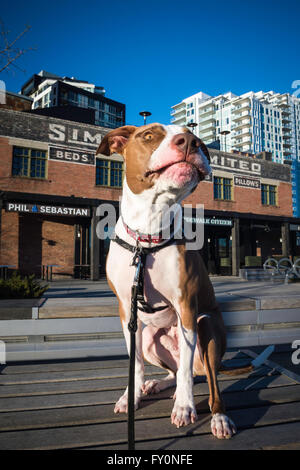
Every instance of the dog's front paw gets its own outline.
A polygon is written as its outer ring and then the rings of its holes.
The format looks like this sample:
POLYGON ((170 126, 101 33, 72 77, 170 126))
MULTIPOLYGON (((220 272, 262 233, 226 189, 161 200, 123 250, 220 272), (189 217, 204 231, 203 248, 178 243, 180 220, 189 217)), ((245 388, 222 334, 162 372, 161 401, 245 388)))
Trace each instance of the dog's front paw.
MULTIPOLYGON (((127 413, 128 411, 128 396, 126 392, 124 395, 122 395, 115 405, 114 409, 114 413, 127 413)), ((137 410, 139 406, 140 399, 139 397, 135 399, 135 410, 137 410)))
POLYGON ((235 425, 232 420, 225 415, 220 413, 217 413, 212 416, 211 425, 211 429, 214 436, 220 439, 224 439, 224 438, 228 439, 232 437, 236 432, 236 428, 235 425))
POLYGON ((184 404, 180 404, 176 399, 171 416, 171 423, 175 425, 178 428, 182 426, 185 426, 191 423, 195 423, 197 419, 197 414, 194 405, 184 404))

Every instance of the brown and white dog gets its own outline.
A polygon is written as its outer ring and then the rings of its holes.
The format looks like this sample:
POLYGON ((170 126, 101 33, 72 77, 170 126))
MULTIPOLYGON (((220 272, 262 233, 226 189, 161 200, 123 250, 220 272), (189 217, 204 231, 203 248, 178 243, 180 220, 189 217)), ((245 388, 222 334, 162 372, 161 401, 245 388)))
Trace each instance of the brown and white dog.
MULTIPOLYGON (((138 408, 142 395, 156 393, 176 384, 175 401, 170 421, 178 427, 196 422, 197 416, 193 396, 193 375, 206 375, 210 391, 209 404, 212 415, 211 424, 212 433, 219 438, 230 438, 236 431, 234 423, 226 416, 217 381, 217 375, 226 346, 225 329, 221 314, 204 264, 198 251, 188 251, 184 244, 172 243, 147 256, 144 285, 144 299, 153 307, 166 307, 154 313, 138 312, 138 327, 136 339, 135 390, 135 408, 138 408), (163 380, 144 380, 144 358, 154 365, 165 369, 170 373, 163 380)), ((125 126, 107 133, 96 152, 107 156, 115 152, 123 155, 125 160, 125 173, 120 217, 115 228, 116 235, 129 244, 136 245, 131 233, 155 235, 161 231, 162 213, 166 207, 182 201, 210 171, 208 151, 202 141, 184 127, 151 124, 141 127, 125 126)), ((109 284, 118 298, 120 317, 128 350, 129 346, 128 324, 131 312, 131 289, 136 267, 131 266, 132 253, 116 243, 111 243, 107 260, 106 271, 109 284)), ((115 405, 114 413, 127 412, 127 389, 115 405)), ((147 240, 140 244, 145 247, 151 246, 147 240)))

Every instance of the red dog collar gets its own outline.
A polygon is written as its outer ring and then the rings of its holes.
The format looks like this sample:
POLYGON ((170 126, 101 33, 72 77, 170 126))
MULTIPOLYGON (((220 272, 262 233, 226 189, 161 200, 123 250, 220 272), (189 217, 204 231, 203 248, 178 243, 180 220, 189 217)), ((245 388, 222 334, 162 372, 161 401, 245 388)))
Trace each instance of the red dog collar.
POLYGON ((147 234, 141 234, 140 232, 132 230, 124 221, 123 219, 122 219, 124 227, 126 231, 130 236, 134 238, 135 241, 151 243, 157 244, 162 242, 166 240, 159 234, 155 235, 147 234))

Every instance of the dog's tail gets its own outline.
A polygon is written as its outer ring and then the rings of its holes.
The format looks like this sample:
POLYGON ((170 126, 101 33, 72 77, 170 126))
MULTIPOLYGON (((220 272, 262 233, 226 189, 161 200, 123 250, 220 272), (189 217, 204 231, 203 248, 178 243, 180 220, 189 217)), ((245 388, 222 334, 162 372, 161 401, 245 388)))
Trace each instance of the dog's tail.
POLYGON ((222 363, 219 369, 219 373, 232 376, 245 374, 251 372, 262 365, 268 358, 273 352, 275 348, 274 345, 270 345, 272 346, 269 346, 260 354, 253 360, 248 364, 244 366, 229 367, 223 364, 222 363))

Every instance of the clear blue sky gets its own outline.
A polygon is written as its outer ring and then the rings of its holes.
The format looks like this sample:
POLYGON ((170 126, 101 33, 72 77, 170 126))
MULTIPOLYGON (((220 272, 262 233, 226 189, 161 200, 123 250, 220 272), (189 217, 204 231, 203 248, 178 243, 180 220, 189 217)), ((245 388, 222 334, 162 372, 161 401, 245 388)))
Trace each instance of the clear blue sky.
POLYGON ((105 87, 106 96, 126 104, 128 124, 142 124, 142 118, 137 114, 144 109, 151 111, 152 115, 148 122, 160 122, 166 124, 170 123, 170 106, 199 91, 214 95, 231 90, 239 95, 247 91, 272 90, 279 92, 292 92, 291 85, 294 80, 300 80, 300 30, 299 26, 300 0, 229 0, 225 1, 175 0, 117 0, 79 1, 75 0, 25 1, 15 0, 2 4, 0 16, 11 33, 12 38, 29 23, 32 27, 20 44, 23 48, 36 46, 36 51, 29 52, 19 60, 18 65, 26 70, 26 74, 14 68, 10 73, 1 73, 0 78, 5 81, 8 90, 16 92, 29 77, 42 69, 64 76, 74 76, 105 87))

